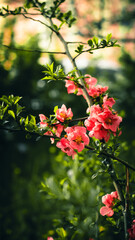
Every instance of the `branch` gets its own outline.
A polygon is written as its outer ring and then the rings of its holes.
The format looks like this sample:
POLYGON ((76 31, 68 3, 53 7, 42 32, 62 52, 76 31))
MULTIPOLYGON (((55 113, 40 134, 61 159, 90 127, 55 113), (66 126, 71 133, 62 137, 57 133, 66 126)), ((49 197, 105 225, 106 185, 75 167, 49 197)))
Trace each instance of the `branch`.
MULTIPOLYGON (((87 91, 84 83, 82 79, 81 80, 81 75, 77 67, 75 60, 71 55, 69 51, 68 45, 64 38, 63 37, 60 33, 61 32, 55 31, 52 27, 52 31, 54 30, 55 33, 62 43, 65 49, 66 54, 69 59, 71 62, 73 66, 73 67, 77 69, 76 75, 79 79, 80 82, 83 87, 83 92, 86 98, 86 100, 88 104, 89 107, 89 109, 92 104, 92 101, 87 91)), ((52 18, 51 20, 50 18, 50 22, 53 27, 53 25, 52 18)))
MULTIPOLYGON (((3 130, 11 132, 24 132, 28 133, 32 135, 42 136, 43 138, 43 136, 51 138, 55 138, 60 139, 60 138, 54 135, 55 136, 48 135, 44 135, 34 132, 28 132, 28 131, 24 129, 25 130, 21 129, 14 129, 5 127, 1 127, 0 125, 0 130, 3 130)), ((115 160, 116 160, 124 165, 128 168, 133 169, 131 170, 135 171, 135 168, 123 160, 119 158, 114 156, 114 155, 104 152, 101 153, 105 156, 108 157, 109 157, 115 160)), ((93 151, 95 151, 97 150, 93 147, 89 146, 85 146, 85 148, 93 151)), ((86 118, 84 117, 85 118, 80 118, 72 120, 73 121, 83 120, 86 118)), ((57 125, 60 124, 62 123, 57 123, 57 125)), ((54 125, 56 125, 55 123, 54 125)))
POLYGON ((89 48, 85 50, 84 50, 77 54, 74 58, 74 61, 78 56, 79 58, 80 54, 85 53, 93 53, 91 52, 95 50, 102 49, 111 47, 113 46, 106 46, 104 47, 100 46, 102 47, 89 48))
POLYGON ((26 16, 23 12, 22 15, 26 18, 40 23, 50 29, 51 31, 56 32, 52 27, 45 23, 40 20, 35 19, 31 17, 26 16))
POLYGON ((0 130, 2 130, 11 132, 22 133, 20 132, 24 133, 37 136, 42 137, 52 138, 56 138, 58 139, 60 138, 54 135, 50 136, 52 135, 45 135, 34 132, 30 132, 24 129, 14 129, 5 127, 1 127, 0 125, 0 130))
MULTIPOLYGON (((116 160, 124 165, 129 168, 133 170, 134 172, 135 170, 135 168, 123 160, 117 157, 112 154, 110 154, 106 152, 103 151, 101 152, 104 156, 112 158, 114 160, 116 160)), ((90 146, 85 146, 85 148, 95 151, 96 149, 90 146)))
POLYGON ((50 51, 45 51, 36 49, 32 50, 33 49, 25 49, 19 48, 11 47, 7 45, 1 44, 2 47, 5 47, 11 50, 18 51, 32 52, 44 53, 53 54, 66 54, 66 52, 54 52, 56 51, 52 52, 50 51))

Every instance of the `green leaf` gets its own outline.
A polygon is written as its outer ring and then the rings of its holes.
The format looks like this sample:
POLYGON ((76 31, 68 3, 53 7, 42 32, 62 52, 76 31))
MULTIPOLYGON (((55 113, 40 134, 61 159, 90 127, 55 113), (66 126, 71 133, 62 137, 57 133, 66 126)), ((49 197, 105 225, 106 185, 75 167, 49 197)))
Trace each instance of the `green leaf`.
POLYGON ((55 24, 53 24, 53 26, 54 30, 58 31, 59 29, 57 25, 55 24))
POLYGON ((84 46, 80 44, 75 51, 75 52, 80 53, 82 52, 84 46))
POLYGON ((106 40, 102 39, 100 43, 100 44, 102 47, 106 47, 107 45, 107 44, 106 40))
POLYGON ((88 45, 92 47, 93 47, 93 43, 92 39, 89 39, 88 41, 88 45))
POLYGON ((57 110, 58 110, 58 106, 56 106, 55 105, 54 110, 55 115, 57 110))
POLYGON ((93 41, 98 48, 98 38, 94 36, 93 39, 93 41))
POLYGON ((16 104, 17 103, 21 100, 19 99, 22 99, 22 97, 16 96, 15 99, 14 103, 16 104))
POLYGON ((72 25, 76 20, 76 18, 72 17, 74 18, 71 18, 68 26, 71 27, 72 25))
POLYGON ((110 34, 107 35, 106 38, 107 43, 109 43, 110 40, 112 36, 111 32, 110 34))
POLYGON ((58 235, 62 238, 65 238, 67 236, 67 232, 63 229, 65 228, 57 228, 56 231, 58 235))
POLYGON ((15 120, 15 114, 12 110, 8 110, 8 114, 14 118, 15 120))
POLYGON ((35 116, 31 115, 29 116, 31 117, 30 122, 31 124, 36 125, 36 120, 35 116))

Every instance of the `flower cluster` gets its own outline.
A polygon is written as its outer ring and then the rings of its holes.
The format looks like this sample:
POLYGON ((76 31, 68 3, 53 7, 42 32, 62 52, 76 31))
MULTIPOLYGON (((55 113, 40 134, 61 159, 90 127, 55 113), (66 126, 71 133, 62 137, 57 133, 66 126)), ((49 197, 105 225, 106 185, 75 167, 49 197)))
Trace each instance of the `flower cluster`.
POLYGON ((129 236, 129 240, 135 240, 135 220, 133 220, 132 225, 130 229, 128 229, 129 236))
POLYGON ((59 142, 57 142, 56 146, 59 148, 69 156, 72 156, 74 159, 74 155, 77 153, 73 150, 78 150, 76 151, 81 152, 85 147, 85 146, 89 144, 89 138, 86 133, 86 128, 81 126, 75 126, 71 127, 67 127, 65 130, 66 134, 59 142))
MULTIPOLYGON (((83 126, 75 125, 71 127, 68 127, 69 120, 72 123, 73 113, 70 107, 68 110, 64 104, 59 108, 55 107, 55 114, 53 119, 47 119, 47 117, 42 114, 39 115, 40 119, 40 128, 47 131, 43 134, 46 135, 52 136, 51 142, 54 143, 53 135, 61 139, 55 144, 59 148, 69 156, 73 158, 77 151, 80 152, 84 149, 86 145, 88 145, 90 140, 89 137, 95 137, 96 139, 103 140, 107 142, 109 140, 111 133, 115 136, 119 129, 119 125, 122 119, 112 108, 116 101, 112 98, 108 98, 108 95, 103 94, 108 90, 108 86, 104 87, 97 85, 97 79, 89 75, 85 75, 84 82, 87 91, 90 96, 96 101, 94 105, 92 105, 90 109, 88 107, 87 112, 89 116, 84 122, 83 126), (86 134, 88 130, 88 135, 86 134)), ((74 78, 69 78, 69 80, 66 80, 66 85, 68 93, 72 93, 77 92, 77 95, 83 95, 85 98, 81 85, 77 82, 72 79, 74 78)))
POLYGON ((110 193, 112 194, 106 194, 106 195, 102 197, 102 203, 106 205, 104 206, 100 209, 100 214, 103 216, 108 215, 106 216, 111 217, 114 213, 113 209, 112 209, 117 198, 118 199, 119 199, 117 191, 114 192, 110 193))
MULTIPOLYGON (((43 129, 49 128, 50 129, 43 134, 46 135, 53 136, 55 134, 52 133, 55 133, 56 136, 59 137, 60 137, 64 127, 60 124, 59 123, 57 124, 56 122, 55 126, 49 126, 48 122, 47 121, 47 117, 45 115, 41 114, 39 114, 40 120, 40 128, 43 129)), ((51 143, 54 143, 54 138, 51 138, 51 143)))
MULTIPOLYGON (((97 83, 97 79, 87 74, 86 76, 85 74, 85 78, 84 81, 86 89, 89 95, 90 96, 94 98, 99 96, 100 95, 104 93, 108 90, 108 87, 107 86, 103 87, 100 85, 96 85, 97 83)), ((78 84, 74 81, 72 79, 70 80, 66 80, 66 84, 65 85, 67 88, 68 94, 77 92, 77 95, 83 95, 85 99, 85 97, 83 93, 82 88, 80 88, 80 84, 78 84)))
POLYGON ((100 140, 104 139, 107 142, 109 140, 111 132, 114 135, 116 135, 117 130, 119 129, 119 125, 122 120, 123 119, 119 116, 117 114, 112 108, 112 106, 115 102, 116 101, 112 98, 107 98, 107 94, 103 99, 103 103, 101 108, 99 105, 93 105, 90 109, 87 110, 90 111, 90 115, 86 121, 85 119, 85 123, 84 123, 88 131, 90 131, 89 134, 90 137, 95 137, 95 138, 100 140))

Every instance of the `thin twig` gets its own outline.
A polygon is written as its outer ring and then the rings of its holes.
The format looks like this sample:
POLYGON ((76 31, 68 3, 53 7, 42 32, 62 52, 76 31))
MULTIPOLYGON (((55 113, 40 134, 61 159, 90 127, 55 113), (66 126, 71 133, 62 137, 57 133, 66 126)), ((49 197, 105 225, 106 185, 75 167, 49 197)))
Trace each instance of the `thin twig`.
POLYGON ((0 130, 12 132, 21 133, 21 132, 24 133, 29 134, 35 136, 43 137, 50 138, 55 138, 59 139, 60 138, 54 135, 44 135, 41 133, 42 134, 34 132, 30 132, 24 129, 16 129, 4 127, 0 127, 0 130))
POLYGON ((77 54, 74 58, 74 61, 78 56, 79 58, 80 54, 85 53, 93 53, 91 52, 99 49, 102 49, 111 47, 113 46, 109 46, 101 47, 103 46, 99 47, 101 46, 94 48, 89 48, 85 50, 84 50, 77 54))
POLYGON ((26 16, 23 12, 22 15, 26 18, 40 23, 50 29, 51 31, 56 32, 52 27, 38 19, 36 19, 26 16))
POLYGON ((53 51, 55 52, 51 51, 45 51, 37 49, 31 50, 33 49, 24 49, 20 48, 12 47, 9 46, 4 44, 0 44, 2 47, 5 47, 11 50, 18 51, 33 52, 43 53, 52 54, 66 54, 66 52, 57 52, 53 51))

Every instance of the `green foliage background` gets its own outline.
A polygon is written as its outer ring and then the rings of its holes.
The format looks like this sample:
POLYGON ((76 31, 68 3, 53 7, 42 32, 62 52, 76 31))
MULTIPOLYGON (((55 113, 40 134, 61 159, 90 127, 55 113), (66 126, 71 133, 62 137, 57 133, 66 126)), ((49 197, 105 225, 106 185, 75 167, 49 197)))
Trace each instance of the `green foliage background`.
MULTIPOLYGON (((0 131, 0 150, 1 154, 0 181, 0 239, 5 240, 11 240, 46 239, 50 235, 60 239, 74 239, 83 240, 97 237, 100 239, 123 239, 123 233, 117 234, 117 228, 115 220, 111 228, 111 221, 106 221, 105 217, 99 216, 99 209, 102 205, 101 200, 101 196, 114 190, 111 181, 106 173, 102 172, 101 167, 100 159, 97 159, 90 151, 83 161, 81 153, 75 161, 66 156, 52 145, 48 139, 43 138, 38 141, 34 138, 26 140, 24 134, 10 133, 6 131, 0 131)), ((40 53, 29 53, 18 51, 15 59, 10 70, 5 70, 4 63, 13 51, 3 48, 2 52, 4 59, 0 64, 0 96, 13 94, 18 96, 22 96, 21 104, 26 106, 26 113, 35 115, 39 121, 38 114, 42 113, 49 116, 52 112, 55 105, 61 106, 64 103, 67 107, 71 107, 74 113, 74 117, 83 116, 85 115, 86 102, 81 98, 74 95, 68 95, 63 82, 53 82, 42 84, 40 80, 43 76, 44 67, 39 64, 40 53)), ((90 74, 98 79, 100 83, 106 84, 110 86, 112 96, 118 99, 116 109, 124 117, 122 125, 123 132, 120 138, 121 148, 121 158, 129 162, 134 166, 135 150, 134 152, 135 140, 135 129, 134 125, 135 119, 134 103, 135 95, 135 83, 134 78, 135 60, 126 52, 122 51, 120 59, 121 69, 117 70, 101 69, 96 67, 96 65, 83 70, 84 73, 90 74)), ((26 43, 25 48, 38 48, 38 35, 26 43)), ((60 63, 55 60, 54 56, 49 56, 50 60, 56 65, 60 63)), ((117 170, 120 171, 122 167, 117 164, 117 170)), ((12 42, 14 41, 14 37, 12 33, 12 42)), ((130 176, 135 180, 133 174, 130 176)))

